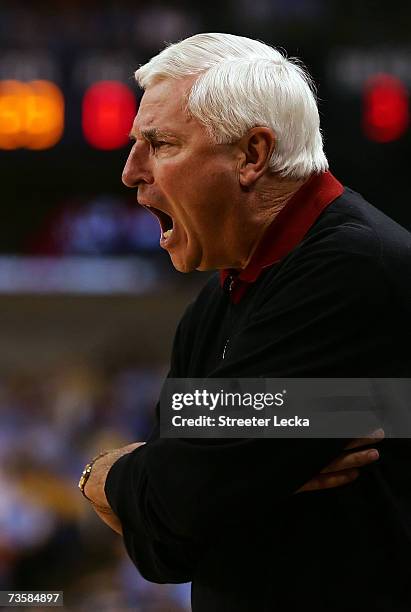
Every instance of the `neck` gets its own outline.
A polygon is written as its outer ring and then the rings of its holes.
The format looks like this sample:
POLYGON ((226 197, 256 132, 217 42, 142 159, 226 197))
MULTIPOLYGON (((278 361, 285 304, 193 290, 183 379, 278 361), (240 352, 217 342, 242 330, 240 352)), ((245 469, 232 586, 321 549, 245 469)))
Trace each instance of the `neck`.
POLYGON ((308 179, 303 179, 295 180, 278 178, 276 177, 274 181, 263 186, 256 192, 249 208, 249 212, 251 212, 247 226, 250 228, 248 246, 247 252, 241 260, 240 265, 234 266, 240 270, 247 267, 252 257, 266 230, 289 201, 298 190, 308 179))

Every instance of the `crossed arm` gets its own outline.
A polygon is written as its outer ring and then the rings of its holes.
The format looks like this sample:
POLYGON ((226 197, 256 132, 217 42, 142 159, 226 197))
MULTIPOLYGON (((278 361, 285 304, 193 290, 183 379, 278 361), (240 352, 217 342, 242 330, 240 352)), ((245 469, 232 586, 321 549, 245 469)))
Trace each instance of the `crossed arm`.
MULTIPOLYGON (((369 438, 362 438, 351 441, 340 455, 294 493, 295 494, 311 491, 323 490, 342 486, 355 480, 359 475, 359 468, 374 462, 380 457, 378 451, 375 447, 365 449, 361 447, 378 444, 384 437, 384 433, 381 429, 371 433, 369 438)), ((104 489, 107 476, 112 465, 122 456, 133 451, 145 443, 137 442, 111 451, 96 461, 93 465, 92 471, 84 489, 85 494, 94 510, 101 520, 117 533, 122 534, 122 530, 120 521, 109 505, 104 489)))

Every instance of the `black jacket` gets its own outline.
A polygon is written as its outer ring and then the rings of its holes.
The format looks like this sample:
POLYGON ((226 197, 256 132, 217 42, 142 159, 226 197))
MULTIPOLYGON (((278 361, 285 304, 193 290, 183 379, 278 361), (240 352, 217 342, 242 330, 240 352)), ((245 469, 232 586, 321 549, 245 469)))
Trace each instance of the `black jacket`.
MULTIPOLYGON (((386 440, 379 446, 381 457, 377 463, 362 469, 360 479, 338 489, 292 495, 342 451, 348 440, 279 439, 265 440, 161 440, 156 431, 148 443, 115 463, 106 482, 106 496, 123 524, 126 550, 144 577, 155 582, 192 582, 192 612, 296 612, 309 607, 317 612, 350 610, 395 612, 411 609, 411 450, 409 440, 386 440)), ((278 263, 265 269, 238 304, 233 304, 215 274, 183 316, 176 333, 169 376, 177 377, 411 377, 411 235, 348 188, 345 192, 326 208, 299 244, 278 263)))

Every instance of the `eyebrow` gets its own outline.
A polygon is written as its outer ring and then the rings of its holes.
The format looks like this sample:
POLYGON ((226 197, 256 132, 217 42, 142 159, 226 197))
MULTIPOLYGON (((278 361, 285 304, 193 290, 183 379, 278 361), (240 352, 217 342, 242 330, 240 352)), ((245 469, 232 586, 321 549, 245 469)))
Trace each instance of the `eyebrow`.
MULTIPOLYGON (((151 128, 144 128, 139 131, 141 135, 145 140, 149 142, 153 142, 157 141, 162 138, 172 137, 173 135, 164 131, 163 131, 158 128, 155 127, 151 128)), ((129 139, 133 140, 137 139, 132 129, 129 134, 129 139)))

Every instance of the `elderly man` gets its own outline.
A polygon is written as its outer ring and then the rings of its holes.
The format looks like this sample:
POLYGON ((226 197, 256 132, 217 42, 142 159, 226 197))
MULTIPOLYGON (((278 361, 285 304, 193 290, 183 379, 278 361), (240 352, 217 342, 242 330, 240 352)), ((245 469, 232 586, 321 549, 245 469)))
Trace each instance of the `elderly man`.
MULTIPOLYGON (((299 64, 260 42, 226 34, 200 34, 170 46, 136 72, 136 80, 145 91, 131 134, 134 142, 122 176, 126 186, 138 188, 138 202, 159 218, 162 244, 179 272, 218 269, 185 313, 175 334, 169 377, 408 377, 411 371, 410 306, 411 235, 333 177, 323 151, 317 106, 309 77, 299 64)), ((145 578, 157 582, 192 582, 193 612, 229 612, 298 611, 310 606, 317 611, 344 610, 400 611, 411 608, 410 569, 411 476, 403 471, 411 452, 406 441, 388 440, 381 442, 382 457, 376 464, 366 453, 342 454, 346 439, 208 440, 160 439, 157 428, 146 444, 138 443, 108 453, 88 465, 80 486, 101 518, 123 535, 128 553, 145 578), (360 477, 350 468, 368 463, 360 477)), ((371 440, 360 440, 352 445, 370 444, 371 440)))

